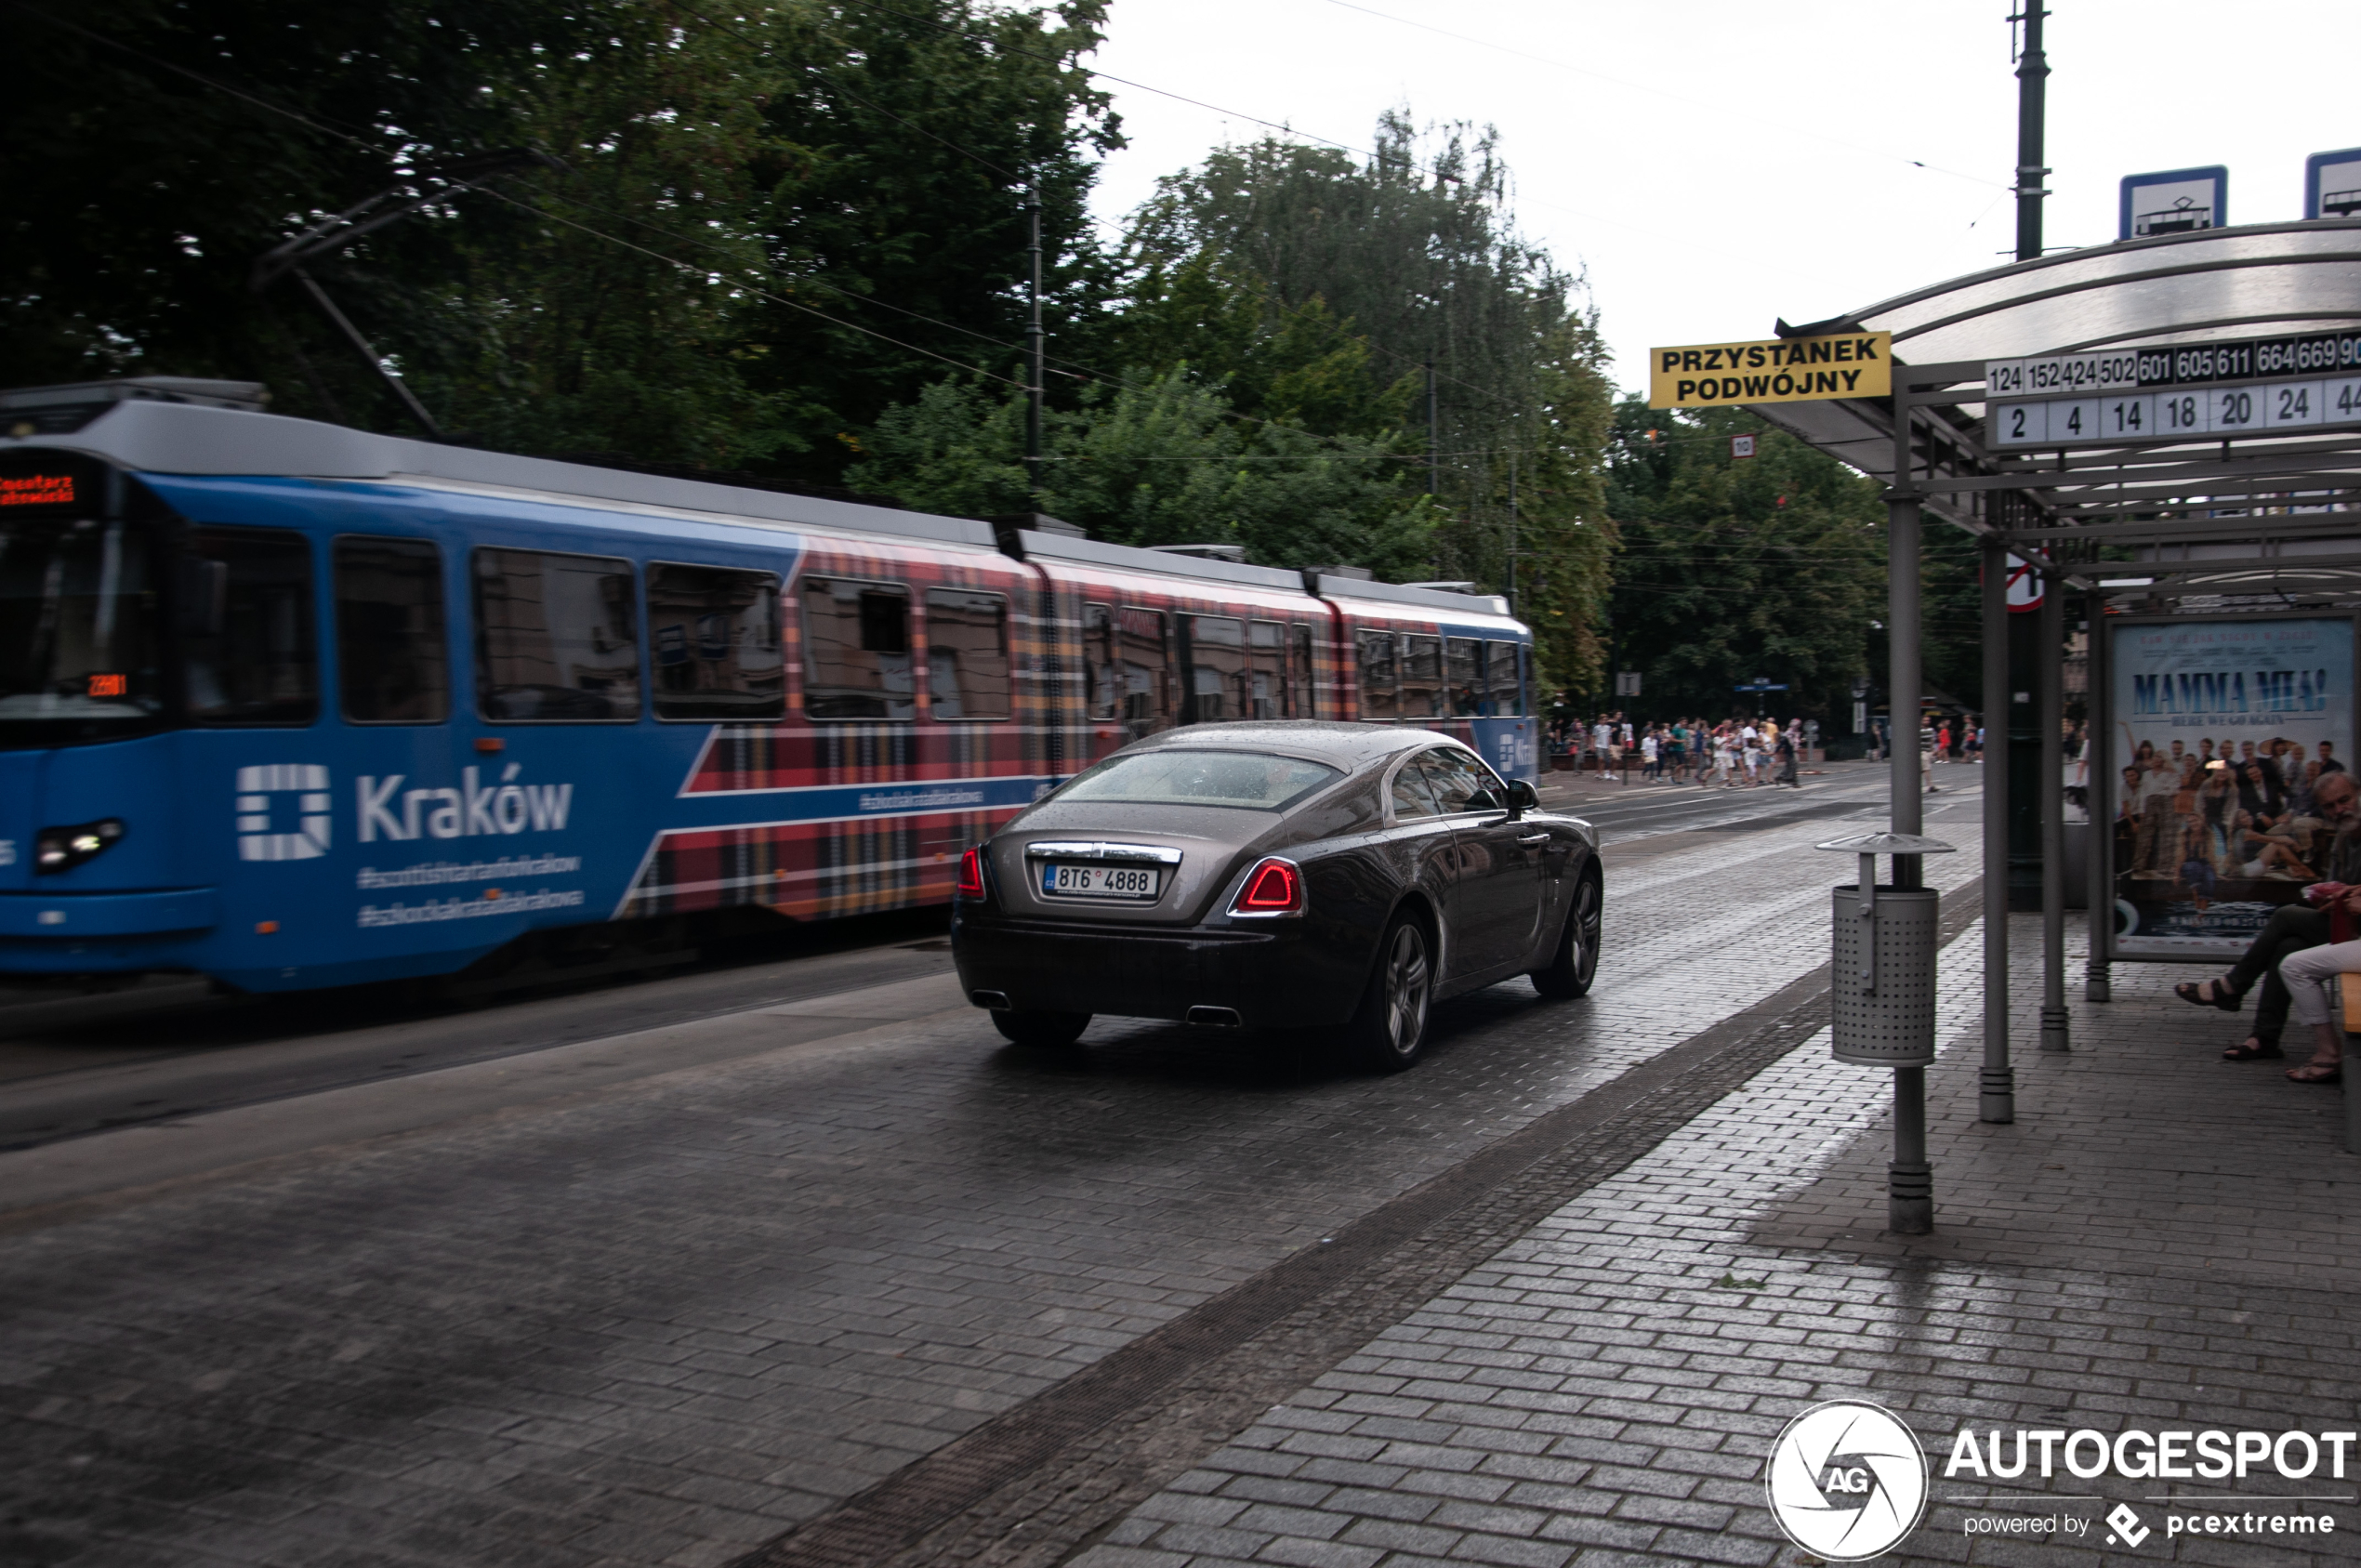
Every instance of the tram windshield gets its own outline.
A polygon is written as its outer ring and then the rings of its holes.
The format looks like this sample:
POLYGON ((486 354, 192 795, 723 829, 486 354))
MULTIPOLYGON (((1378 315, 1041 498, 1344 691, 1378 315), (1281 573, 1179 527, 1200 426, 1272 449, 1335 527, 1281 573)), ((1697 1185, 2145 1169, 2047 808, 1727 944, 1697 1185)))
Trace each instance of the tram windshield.
POLYGON ((0 517, 0 747, 37 746, 125 734, 157 724, 164 709, 159 652, 160 621, 152 535, 141 523, 83 519, 0 517))

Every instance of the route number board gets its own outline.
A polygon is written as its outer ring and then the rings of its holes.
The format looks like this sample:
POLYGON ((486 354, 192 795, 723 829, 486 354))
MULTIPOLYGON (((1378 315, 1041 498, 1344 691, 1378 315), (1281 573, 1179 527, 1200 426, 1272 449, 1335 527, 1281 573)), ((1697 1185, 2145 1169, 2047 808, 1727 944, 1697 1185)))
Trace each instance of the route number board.
POLYGON ((1997 451, 2106 444, 2154 443, 2361 425, 2361 334, 2324 334, 2298 337, 2032 358, 1987 362, 1988 444, 1997 451))

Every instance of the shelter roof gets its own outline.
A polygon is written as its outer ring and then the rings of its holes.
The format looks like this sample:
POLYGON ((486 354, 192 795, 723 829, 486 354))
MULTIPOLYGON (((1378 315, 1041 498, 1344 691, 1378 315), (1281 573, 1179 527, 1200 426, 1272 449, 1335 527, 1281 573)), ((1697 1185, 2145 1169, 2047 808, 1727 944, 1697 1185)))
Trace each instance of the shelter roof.
MULTIPOLYGON (((1927 511, 1979 534, 2000 533, 2019 556, 2052 562, 2091 586, 2104 545, 2126 546, 2154 576, 2206 590, 2279 595, 2300 581, 2309 595, 2361 593, 2361 428, 2262 428, 2114 443, 2063 441, 2004 449, 1990 427, 1992 411, 2014 405, 1985 384, 1989 361, 2361 332, 2361 219, 2332 219, 2201 231, 2098 246, 2004 266, 1905 293, 1824 323, 1823 331, 1891 331, 1895 360, 1892 398, 1758 404, 1751 411, 1878 480, 1923 495, 1927 511)), ((2361 378, 2361 362, 2340 374, 2361 378)))

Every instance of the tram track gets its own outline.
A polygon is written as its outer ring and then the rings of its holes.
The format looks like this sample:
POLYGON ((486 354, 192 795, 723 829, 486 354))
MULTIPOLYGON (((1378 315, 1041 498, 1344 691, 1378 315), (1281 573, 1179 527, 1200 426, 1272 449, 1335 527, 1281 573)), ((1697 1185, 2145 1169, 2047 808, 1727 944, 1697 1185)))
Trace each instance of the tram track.
MULTIPOLYGON (((892 940, 858 944, 853 922, 812 932, 811 949, 783 958, 712 963, 652 978, 617 976, 459 1000, 385 986, 275 997, 211 997, 138 1015, 113 1014, 64 1021, 0 1043, 0 1156, 130 1129, 174 1127, 287 1101, 546 1056, 544 1064, 502 1075, 520 1103, 554 1091, 527 1082, 535 1073, 573 1083, 581 1071, 552 1051, 799 1008, 824 1010, 828 1002, 948 976, 953 966, 937 913, 864 918, 870 936, 890 927, 892 940)), ((1795 791, 1704 792, 1672 786, 1626 799, 1561 798, 1547 804, 1588 817, 1598 825, 1611 867, 1697 843, 1696 836, 1770 829, 1820 817, 1835 822, 1882 804, 1885 773, 1858 770, 1795 791)), ((700 1044, 698 1059, 852 1032, 860 1018, 779 1021, 779 1026, 747 1030, 738 1045, 700 1044)), ((641 1049, 629 1069, 600 1068, 600 1080, 665 1071, 672 1058, 641 1049)))

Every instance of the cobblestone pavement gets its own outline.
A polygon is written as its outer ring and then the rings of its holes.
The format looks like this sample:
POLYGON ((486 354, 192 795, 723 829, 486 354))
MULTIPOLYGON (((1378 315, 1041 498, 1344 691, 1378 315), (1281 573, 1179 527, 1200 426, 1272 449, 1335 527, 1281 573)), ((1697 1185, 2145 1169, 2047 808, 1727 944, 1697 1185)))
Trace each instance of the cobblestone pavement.
MULTIPOLYGON (((1609 943, 1601 986, 1585 1003, 1545 1005, 1520 982, 1449 1008, 1437 1054, 1416 1074, 1376 1081, 1156 1026, 1101 1027, 1077 1064, 1005 1051, 974 1012, 945 1014, 303 1158, 0 1238, 0 1558, 46 1563, 711 1563, 736 1557, 1805 973, 1824 956, 1828 820, 1787 819, 1761 830, 1669 833, 1610 863, 1609 943)), ((1937 869, 1957 881, 1972 872, 1966 854, 1937 869)))
MULTIPOLYGON (((2340 1152, 2337 1095, 2217 1059, 2239 1024, 2175 1002, 2169 985, 2199 970, 2118 966, 2111 1005, 2082 1003, 2080 931, 2071 930, 2073 1053, 2038 1053, 2038 916, 2013 918, 2019 1120, 1998 1127, 1977 1122, 1981 924, 1951 944, 1943 962, 1944 1057, 1930 1075, 1938 1233, 1924 1239, 1882 1234, 1882 1177, 1892 1132, 1878 1110, 1881 1073, 1831 1063, 1822 1034, 1735 1090, 1617 1178, 1591 1189, 1317 1378, 1116 1526, 1074 1568, 1207 1568, 1246 1562, 1364 1568, 1472 1564, 1817 1563, 1780 1537, 1763 1500, 1764 1458, 1783 1424, 1818 1400, 1849 1396, 1881 1403, 1914 1426, 1934 1462, 1933 1504, 1890 1561, 2307 1563, 2361 1558, 2354 1470, 2218 1482, 1945 1477, 1959 1430, 2351 1430, 2361 1424, 2361 1311, 2351 1293, 2361 1225, 2350 1198, 2361 1163, 2340 1152), (2336 1521, 2329 1535, 2272 1533, 2298 1514, 2336 1521), (2106 1517, 2120 1504, 2138 1515, 2120 1537, 2106 1517), (2235 1535, 2202 1535, 2208 1514, 2238 1526, 2235 1535)), ((1951 821, 1943 835, 1971 848, 1965 823, 1951 821)))

